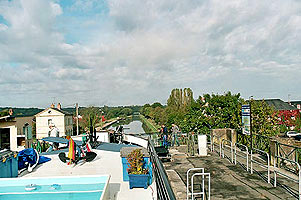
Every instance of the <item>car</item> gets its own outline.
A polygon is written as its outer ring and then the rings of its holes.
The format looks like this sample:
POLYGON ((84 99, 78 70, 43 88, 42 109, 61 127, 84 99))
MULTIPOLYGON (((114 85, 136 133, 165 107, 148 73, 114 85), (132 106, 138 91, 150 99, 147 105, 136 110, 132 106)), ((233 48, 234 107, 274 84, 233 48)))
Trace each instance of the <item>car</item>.
POLYGON ((297 133, 296 131, 288 131, 286 134, 287 137, 292 137, 301 136, 301 133, 297 133))

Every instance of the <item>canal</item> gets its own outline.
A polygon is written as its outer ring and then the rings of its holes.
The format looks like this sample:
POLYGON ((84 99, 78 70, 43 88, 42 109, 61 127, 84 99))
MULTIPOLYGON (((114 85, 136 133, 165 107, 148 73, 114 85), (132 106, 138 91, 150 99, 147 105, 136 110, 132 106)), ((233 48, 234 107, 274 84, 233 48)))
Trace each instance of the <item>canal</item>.
POLYGON ((134 117, 136 116, 129 118, 125 120, 119 121, 119 123, 116 123, 109 127, 109 129, 117 130, 116 129, 116 128, 118 125, 122 125, 124 128, 124 133, 129 134, 134 134, 145 133, 144 127, 142 122, 140 121, 139 117, 134 117))

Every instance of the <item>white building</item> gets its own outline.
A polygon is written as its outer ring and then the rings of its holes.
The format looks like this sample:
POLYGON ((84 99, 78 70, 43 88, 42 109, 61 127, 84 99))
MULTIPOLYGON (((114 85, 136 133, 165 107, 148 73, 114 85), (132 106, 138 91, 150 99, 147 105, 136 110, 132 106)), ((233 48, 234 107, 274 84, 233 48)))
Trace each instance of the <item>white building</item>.
POLYGON ((73 119, 72 114, 62 110, 60 105, 59 103, 56 109, 52 103, 51 107, 46 109, 39 113, 35 115, 36 119, 36 137, 37 139, 41 139, 45 137, 48 137, 48 134, 50 130, 49 128, 49 124, 54 124, 59 130, 59 135, 60 137, 69 135, 71 136, 73 132, 73 119))

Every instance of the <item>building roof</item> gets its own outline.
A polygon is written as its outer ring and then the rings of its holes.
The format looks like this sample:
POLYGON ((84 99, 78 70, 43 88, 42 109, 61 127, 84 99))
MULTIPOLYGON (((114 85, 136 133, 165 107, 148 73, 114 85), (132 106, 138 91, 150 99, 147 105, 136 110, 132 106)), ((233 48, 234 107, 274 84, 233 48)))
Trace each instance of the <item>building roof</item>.
POLYGON ((280 99, 265 99, 264 101, 270 106, 274 107, 277 110, 297 110, 297 108, 280 99))
POLYGON ((13 111, 13 115, 10 116, 12 117, 26 117, 33 116, 42 111, 44 109, 36 108, 17 108, 5 107, 1 107, 0 110, 0 112, 5 111, 9 111, 7 110, 12 109, 13 111))
POLYGON ((50 108, 47 108, 41 111, 35 115, 36 117, 40 115, 42 113, 50 109, 52 109, 61 113, 65 115, 71 115, 72 117, 73 114, 66 111, 67 110, 54 108, 48 107, 50 108))
POLYGON ((66 115, 71 115, 73 114, 69 112, 64 109, 51 108, 66 115))
POLYGON ((294 106, 301 105, 301 101, 290 101, 290 104, 294 106))

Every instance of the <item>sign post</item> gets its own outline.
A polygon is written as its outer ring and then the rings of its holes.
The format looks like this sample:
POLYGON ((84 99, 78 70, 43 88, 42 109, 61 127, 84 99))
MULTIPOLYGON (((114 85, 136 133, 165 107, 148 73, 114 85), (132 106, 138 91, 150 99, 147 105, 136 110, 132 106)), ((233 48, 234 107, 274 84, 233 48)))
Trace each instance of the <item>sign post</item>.
POLYGON ((251 133, 251 109, 250 105, 242 105, 242 130, 243 134, 248 135, 252 134, 251 133))

